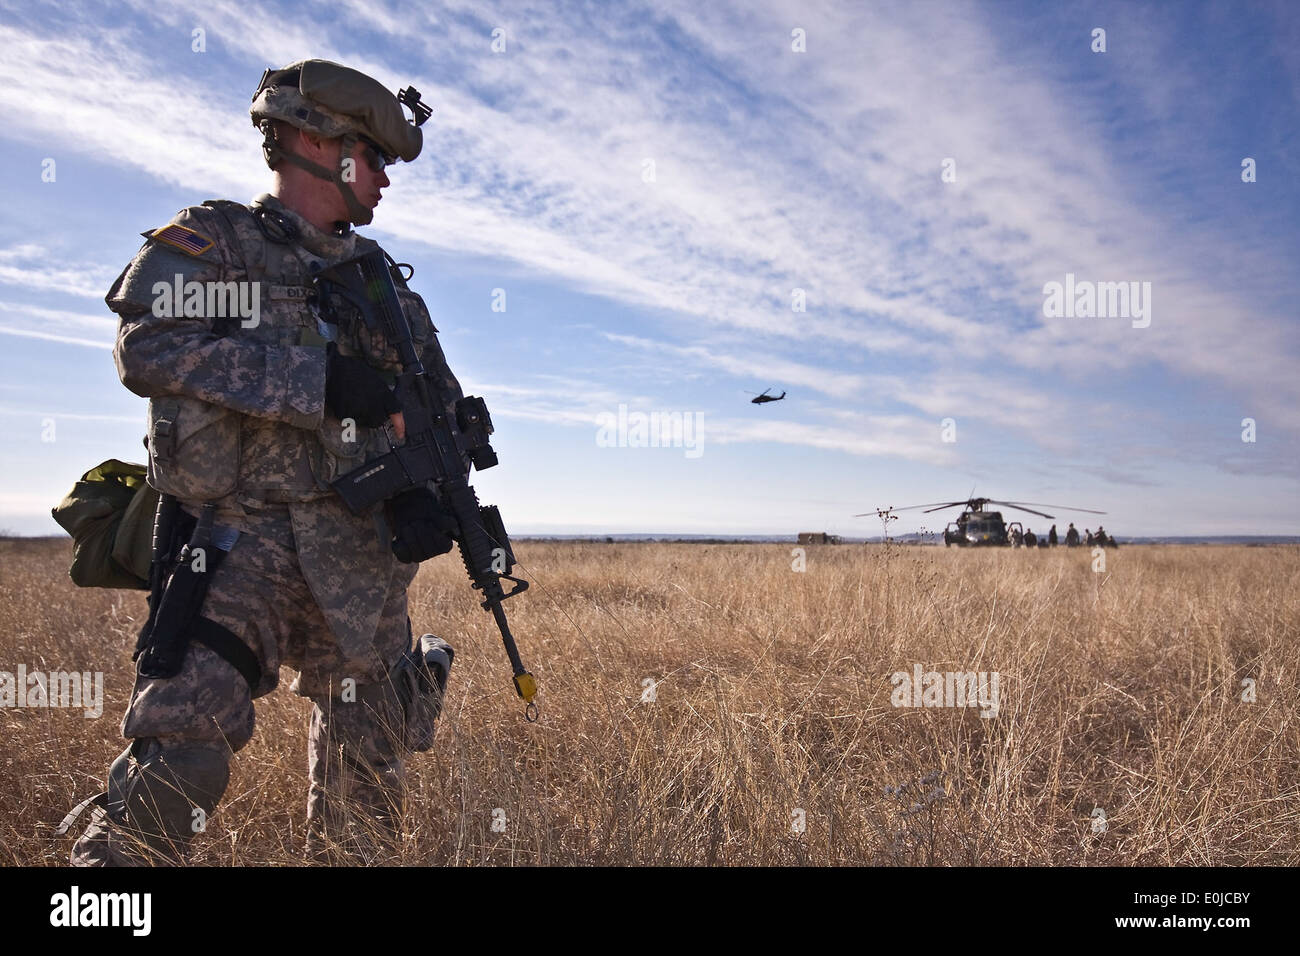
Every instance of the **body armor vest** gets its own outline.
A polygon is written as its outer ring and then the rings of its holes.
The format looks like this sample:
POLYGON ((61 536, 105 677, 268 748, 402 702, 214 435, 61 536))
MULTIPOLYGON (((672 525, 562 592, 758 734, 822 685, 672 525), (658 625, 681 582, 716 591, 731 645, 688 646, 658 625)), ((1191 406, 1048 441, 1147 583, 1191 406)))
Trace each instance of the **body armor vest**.
MULTIPOLYGON (((188 398, 163 399, 151 400, 151 483, 187 502, 218 501, 220 513, 264 509, 265 505, 310 501, 333 494, 330 481, 391 448, 385 430, 337 420, 327 408, 315 431, 188 398)), ((353 305, 338 300, 322 311, 310 269, 327 267, 340 260, 321 257, 258 223, 257 208, 226 200, 209 200, 203 204, 218 213, 212 219, 222 235, 223 280, 256 283, 259 306, 256 322, 227 317, 214 322, 214 332, 252 346, 320 348, 322 355, 331 340, 343 354, 362 355, 378 368, 393 371, 393 364, 367 350, 371 344, 353 305), (332 325, 322 319, 323 312, 338 320, 332 325)), ((354 238, 358 252, 374 243, 359 236, 354 238)))

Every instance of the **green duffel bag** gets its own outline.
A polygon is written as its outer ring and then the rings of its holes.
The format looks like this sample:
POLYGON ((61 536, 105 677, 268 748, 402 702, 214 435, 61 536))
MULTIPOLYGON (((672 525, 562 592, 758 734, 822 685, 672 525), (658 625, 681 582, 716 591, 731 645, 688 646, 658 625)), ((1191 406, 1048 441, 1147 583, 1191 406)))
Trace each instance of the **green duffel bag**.
POLYGON ((84 587, 147 589, 152 551, 152 530, 159 494, 147 484, 145 466, 113 459, 104 462, 84 474, 58 506, 52 509, 53 518, 74 538, 73 561, 69 573, 75 584, 84 587))

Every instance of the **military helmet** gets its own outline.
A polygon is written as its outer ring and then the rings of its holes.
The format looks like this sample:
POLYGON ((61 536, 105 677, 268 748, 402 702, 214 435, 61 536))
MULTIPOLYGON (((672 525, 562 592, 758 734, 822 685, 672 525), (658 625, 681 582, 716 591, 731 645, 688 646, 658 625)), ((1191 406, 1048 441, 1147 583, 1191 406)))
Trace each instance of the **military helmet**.
POLYGON ((391 162, 395 157, 411 163, 422 149, 421 125, 432 111, 419 101, 419 93, 410 87, 395 95, 369 75, 327 60, 308 59, 264 72, 250 107, 251 122, 264 133, 263 152, 269 167, 284 159, 340 186, 354 221, 363 224, 370 221, 371 211, 358 203, 341 169, 358 137, 376 144, 391 162), (271 120, 281 120, 301 130, 344 141, 339 170, 330 170, 283 150, 275 139, 271 120), (412 110, 414 119, 409 122, 402 110, 403 103, 412 110))

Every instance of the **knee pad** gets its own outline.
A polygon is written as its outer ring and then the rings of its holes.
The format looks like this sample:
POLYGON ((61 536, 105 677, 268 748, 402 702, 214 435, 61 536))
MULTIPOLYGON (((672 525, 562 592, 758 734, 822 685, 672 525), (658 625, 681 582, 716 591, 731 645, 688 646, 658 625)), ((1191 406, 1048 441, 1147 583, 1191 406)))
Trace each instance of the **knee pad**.
POLYGON ((229 783, 229 762, 226 753, 204 746, 185 746, 164 748, 151 738, 143 738, 116 760, 110 770, 108 813, 113 816, 115 810, 150 847, 173 857, 182 852, 194 834, 202 831, 229 783))

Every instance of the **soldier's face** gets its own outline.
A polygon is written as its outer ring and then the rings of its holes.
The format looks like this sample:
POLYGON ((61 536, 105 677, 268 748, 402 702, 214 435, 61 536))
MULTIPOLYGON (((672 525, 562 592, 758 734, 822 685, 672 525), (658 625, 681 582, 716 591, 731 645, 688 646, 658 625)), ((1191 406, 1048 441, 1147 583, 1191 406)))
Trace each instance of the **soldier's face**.
POLYGON ((352 156, 356 179, 351 185, 358 201, 373 211, 382 197, 381 190, 391 184, 385 168, 386 159, 375 146, 364 140, 359 139, 353 146, 352 156))

